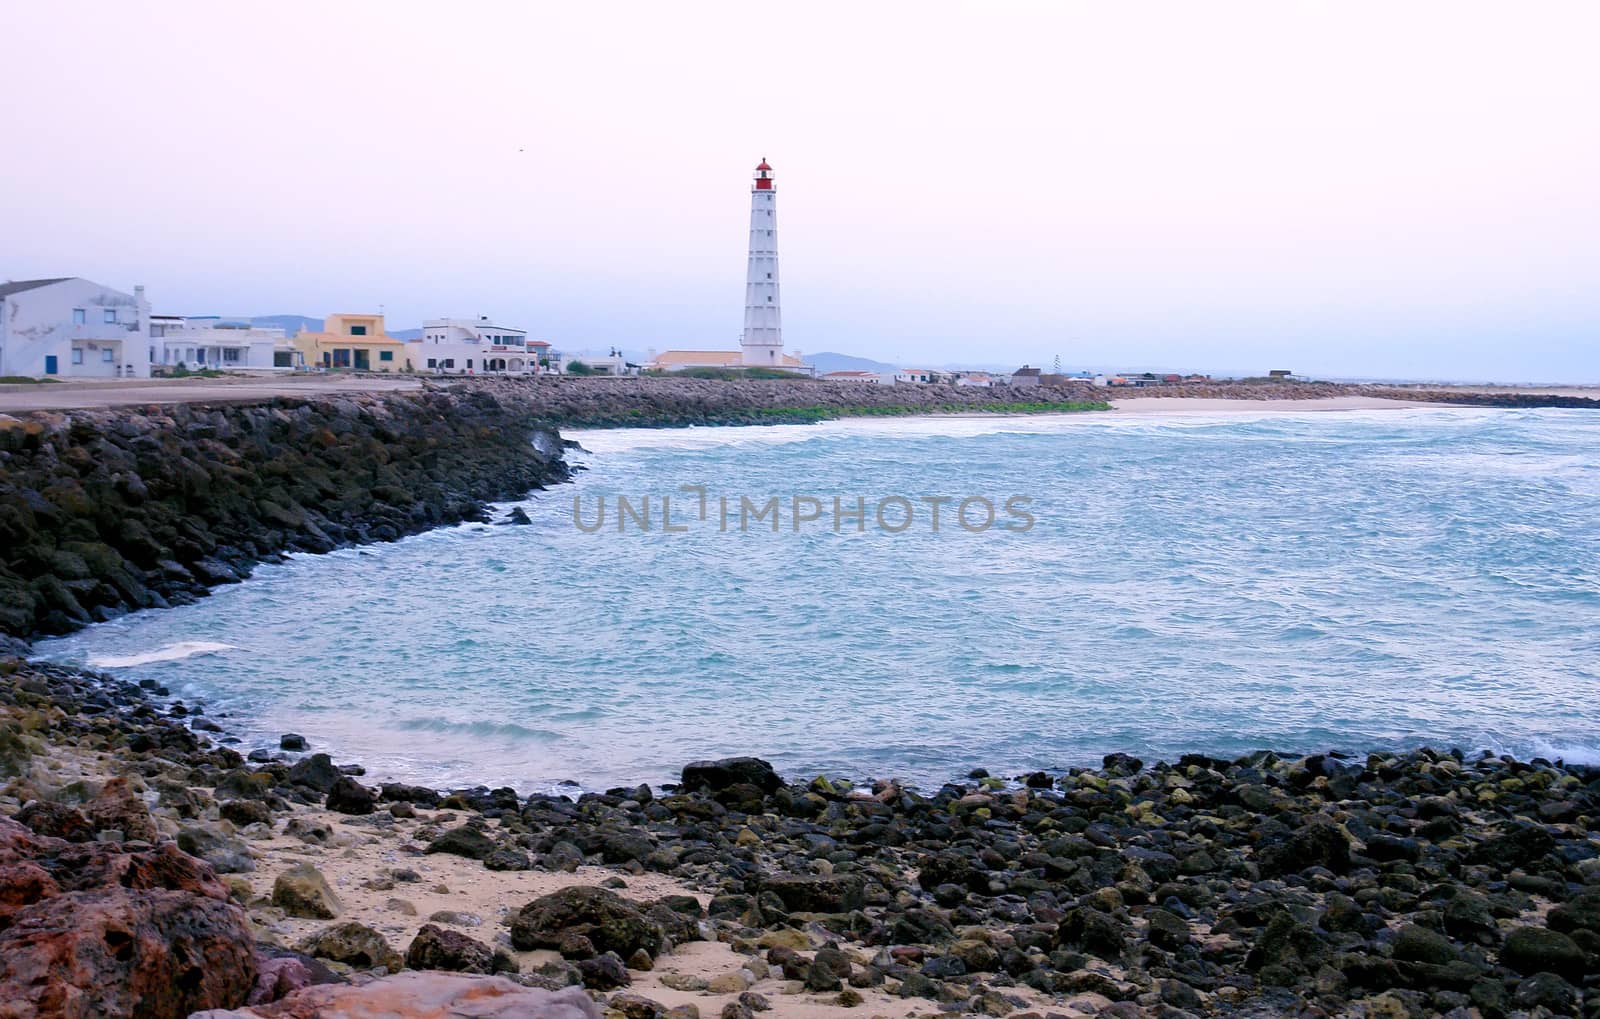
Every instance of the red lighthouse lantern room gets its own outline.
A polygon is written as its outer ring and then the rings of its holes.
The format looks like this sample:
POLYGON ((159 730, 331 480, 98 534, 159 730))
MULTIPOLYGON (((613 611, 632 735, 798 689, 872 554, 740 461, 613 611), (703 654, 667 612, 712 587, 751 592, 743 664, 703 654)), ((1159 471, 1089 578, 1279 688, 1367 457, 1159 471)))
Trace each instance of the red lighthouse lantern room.
POLYGON ((764 157, 755 170, 755 190, 762 191, 769 191, 773 189, 772 168, 764 157))

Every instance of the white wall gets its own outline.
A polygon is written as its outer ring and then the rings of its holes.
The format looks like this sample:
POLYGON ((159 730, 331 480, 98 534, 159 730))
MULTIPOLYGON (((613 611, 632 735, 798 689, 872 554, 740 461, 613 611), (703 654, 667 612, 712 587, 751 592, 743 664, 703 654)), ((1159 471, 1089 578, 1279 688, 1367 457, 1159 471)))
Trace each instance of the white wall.
POLYGON ((137 297, 79 278, 75 278, 11 294, 0 300, 0 375, 48 376, 49 358, 55 358, 55 377, 96 378, 149 377, 149 305, 137 297))

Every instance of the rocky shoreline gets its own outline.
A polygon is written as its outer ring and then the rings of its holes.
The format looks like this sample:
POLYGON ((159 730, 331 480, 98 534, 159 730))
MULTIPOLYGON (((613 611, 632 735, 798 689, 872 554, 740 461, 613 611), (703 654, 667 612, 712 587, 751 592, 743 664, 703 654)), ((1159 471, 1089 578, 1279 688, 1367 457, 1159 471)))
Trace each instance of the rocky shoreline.
POLYGON ((255 1005, 227 1016, 320 1015, 397 995, 413 1002, 487 993, 532 1015, 746 1019, 769 1008, 780 1017, 965 1013, 997 1016, 1600 1015, 1600 769, 1430 750, 1356 758, 1257 754, 1231 762, 1195 755, 1153 766, 1115 754, 1099 768, 998 778, 977 774, 936 791, 818 777, 788 782, 752 758, 687 765, 677 787, 619 789, 571 798, 486 788, 446 790, 363 782, 362 770, 315 753, 277 752, 254 764, 195 727, 197 706, 163 705, 149 690, 102 675, 9 658, 0 667, 0 1016, 167 1014, 255 1005), (155 985, 177 989, 136 1014, 129 1003, 155 985))
POLYGON ((239 582, 256 566, 294 552, 325 552, 339 547, 393 540, 438 526, 485 518, 486 502, 516 498, 569 477, 559 434, 536 424, 524 403, 472 390, 383 396, 355 395, 316 400, 275 399, 261 405, 185 406, 0 416, 0 639, 59 634, 133 610, 190 602, 216 585, 239 582))
MULTIPOLYGON (((1099 768, 998 777, 977 773, 934 791, 833 777, 780 776, 754 758, 688 765, 679 784, 564 797, 485 788, 442 790, 368 781, 359 764, 334 762, 297 738, 243 757, 202 705, 171 702, 159 685, 25 660, 26 644, 0 637, 0 1017, 545 1016, 551 1019, 728 1019, 975 1014, 1035 1019, 1074 1016, 1600 1016, 1600 769, 1426 749, 1407 754, 1203 757, 1152 765, 1114 754, 1099 768)), ((403 396, 0 417, 0 632, 24 638, 195 597, 289 551, 323 551, 483 516, 484 504, 567 478, 555 425, 645 422, 614 419, 621 380, 574 380, 563 398, 508 382, 454 385, 403 396)), ((650 423, 769 421, 816 399, 817 384, 677 381, 641 407, 650 423)), ((832 410, 868 406, 853 385, 832 410)), ((918 387, 930 413, 949 395, 918 387)), ((1069 405, 1083 394, 1064 389, 1046 401, 1069 405)))

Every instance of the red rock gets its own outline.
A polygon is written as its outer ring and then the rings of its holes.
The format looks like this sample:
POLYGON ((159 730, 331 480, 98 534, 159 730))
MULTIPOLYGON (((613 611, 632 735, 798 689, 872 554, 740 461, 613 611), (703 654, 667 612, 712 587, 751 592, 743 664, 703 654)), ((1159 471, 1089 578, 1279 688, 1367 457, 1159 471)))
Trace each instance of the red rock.
POLYGON ((234 1010, 219 1009, 197 1013, 189 1019, 600 1019, 601 1012, 585 992, 575 986, 553 991, 524 987, 502 977, 406 971, 361 985, 326 985, 301 989, 275 1003, 234 1010))
POLYGON ((12 925, 0 937, 0 1017, 47 1016, 65 1019, 98 1019, 109 1016, 179 1017, 198 1010, 229 1006, 245 1001, 257 977, 254 944, 244 912, 234 905, 188 892, 157 889, 136 891, 117 888, 53 895, 14 914, 12 925))
POLYGON ((132 789, 126 776, 117 776, 106 783, 99 794, 86 804, 84 812, 93 824, 96 831, 120 830, 126 840, 156 841, 157 829, 145 803, 132 789))

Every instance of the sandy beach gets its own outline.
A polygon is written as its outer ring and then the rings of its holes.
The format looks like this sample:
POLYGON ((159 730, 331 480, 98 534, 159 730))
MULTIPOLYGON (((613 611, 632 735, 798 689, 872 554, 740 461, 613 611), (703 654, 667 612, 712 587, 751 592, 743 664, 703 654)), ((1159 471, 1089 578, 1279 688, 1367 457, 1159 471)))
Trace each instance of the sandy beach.
POLYGON ((1225 414, 1240 413, 1292 413, 1385 410, 1414 410, 1426 407, 1447 407, 1452 405, 1360 396, 1343 396, 1298 400, 1202 398, 1176 398, 1149 396, 1110 399, 1112 412, 1120 414, 1163 415, 1225 414))

